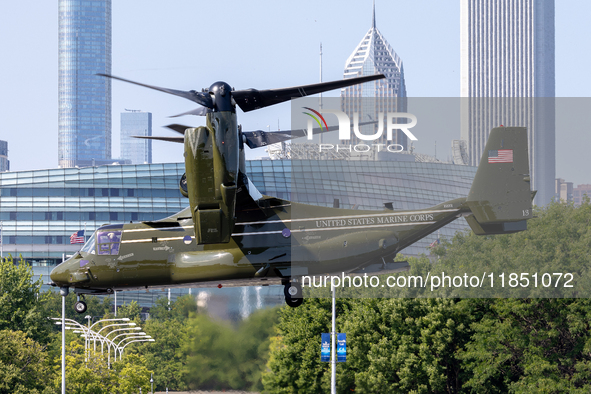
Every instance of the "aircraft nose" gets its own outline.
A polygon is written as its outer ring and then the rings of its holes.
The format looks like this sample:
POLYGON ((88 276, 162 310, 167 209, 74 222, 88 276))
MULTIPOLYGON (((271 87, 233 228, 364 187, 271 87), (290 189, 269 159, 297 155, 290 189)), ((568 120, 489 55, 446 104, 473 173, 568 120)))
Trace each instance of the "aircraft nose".
POLYGON ((53 282, 58 286, 62 286, 70 284, 69 283, 69 273, 66 266, 65 262, 59 265, 52 270, 50 274, 50 277, 52 281, 53 282))

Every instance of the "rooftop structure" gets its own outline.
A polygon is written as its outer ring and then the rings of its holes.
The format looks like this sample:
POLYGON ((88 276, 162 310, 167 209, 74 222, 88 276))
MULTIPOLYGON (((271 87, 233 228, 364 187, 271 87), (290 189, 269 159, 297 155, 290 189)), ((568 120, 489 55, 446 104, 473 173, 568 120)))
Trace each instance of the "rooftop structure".
MULTIPOLYGON (((354 112, 358 112, 360 121, 364 121, 377 119, 380 112, 406 112, 407 105, 406 100, 406 90, 403 65, 400 58, 376 27, 375 8, 375 3, 373 9, 372 25, 361 41, 351 54, 345 64, 344 79, 377 74, 384 74, 387 78, 341 89, 341 97, 345 98, 342 109, 352 121, 354 112), (384 104, 378 108, 374 105, 376 100, 363 100, 363 98, 385 98, 379 102, 384 104)), ((397 130, 391 143, 402 145, 405 149, 409 149, 406 136, 403 132, 397 130)), ((378 124, 361 126, 360 131, 364 134, 376 134, 378 124)), ((385 132, 381 139, 377 142, 386 143, 385 132)), ((351 140, 352 145, 356 143, 355 138, 351 140)))

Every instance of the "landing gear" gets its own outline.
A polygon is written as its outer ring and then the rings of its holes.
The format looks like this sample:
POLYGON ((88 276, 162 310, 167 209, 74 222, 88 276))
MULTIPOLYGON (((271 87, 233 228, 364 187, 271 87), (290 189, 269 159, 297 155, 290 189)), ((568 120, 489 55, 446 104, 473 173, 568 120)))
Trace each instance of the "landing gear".
POLYGON ((78 294, 77 296, 77 301, 74 306, 75 311, 80 314, 86 312, 87 308, 87 304, 82 300, 80 300, 80 296, 78 294))
POLYGON ((77 313, 81 314, 87 311, 87 304, 83 301, 77 301, 74 307, 77 313))
POLYGON ((285 301, 287 305, 294 308, 300 306, 303 302, 302 289, 300 284, 296 282, 288 282, 284 284, 284 289, 285 301))

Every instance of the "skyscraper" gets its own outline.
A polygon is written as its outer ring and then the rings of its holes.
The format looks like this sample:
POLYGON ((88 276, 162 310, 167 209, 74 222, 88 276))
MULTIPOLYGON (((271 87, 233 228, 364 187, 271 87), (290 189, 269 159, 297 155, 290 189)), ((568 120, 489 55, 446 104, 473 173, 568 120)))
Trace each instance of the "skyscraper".
MULTIPOLYGON (((344 79, 377 74, 384 74, 387 78, 358 85, 350 86, 340 90, 343 104, 343 109, 353 121, 353 113, 358 112, 360 121, 376 120, 380 112, 406 112, 406 88, 402 61, 377 28, 375 17, 375 5, 374 3, 371 27, 345 63, 344 79), (363 98, 379 98, 380 105, 376 107, 376 100, 363 98)), ((394 134, 392 143, 401 145, 408 149, 406 135, 398 129, 394 134)), ((378 124, 360 127, 362 134, 375 134, 378 124)), ((386 143, 386 133, 384 133, 378 143, 386 143)))
POLYGON ((4 141, 0 140, 0 172, 9 171, 10 169, 10 163, 8 159, 8 145, 7 141, 4 141))
POLYGON ((111 0, 93 1, 71 0, 59 0, 59 61, 58 94, 59 104, 58 163, 60 167, 88 166, 108 163, 111 158, 111 83, 109 79, 95 75, 99 73, 111 74, 111 0))
POLYGON ((462 139, 466 141, 470 165, 478 165, 490 130, 501 125, 527 127, 530 147, 530 171, 533 189, 538 191, 535 202, 539 205, 547 204, 554 195, 555 169, 555 123, 554 104, 555 88, 554 13, 554 0, 461 0, 461 96, 469 98, 463 100, 462 139))
POLYGON ((121 130, 120 143, 121 159, 130 160, 130 164, 152 164, 152 141, 148 139, 141 139, 133 138, 133 136, 152 136, 152 114, 148 112, 144 112, 137 110, 127 110, 127 112, 121 113, 121 130))

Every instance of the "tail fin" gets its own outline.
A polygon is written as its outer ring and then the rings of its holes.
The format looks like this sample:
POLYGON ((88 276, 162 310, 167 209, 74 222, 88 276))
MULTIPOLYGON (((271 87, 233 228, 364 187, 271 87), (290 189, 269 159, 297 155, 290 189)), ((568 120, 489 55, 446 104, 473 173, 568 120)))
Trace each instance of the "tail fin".
POLYGON ((473 231, 479 235, 509 233, 526 230, 527 226, 526 220, 532 218, 532 202, 534 193, 530 188, 530 180, 527 135, 527 130, 523 127, 499 127, 493 129, 490 134, 475 177, 466 202, 472 213, 466 219, 473 231))

